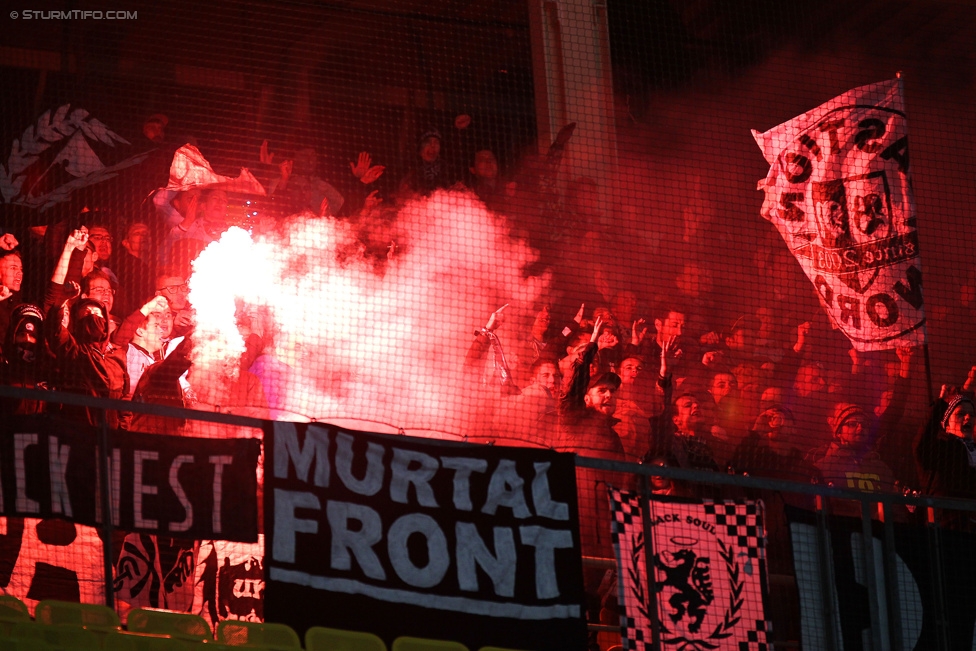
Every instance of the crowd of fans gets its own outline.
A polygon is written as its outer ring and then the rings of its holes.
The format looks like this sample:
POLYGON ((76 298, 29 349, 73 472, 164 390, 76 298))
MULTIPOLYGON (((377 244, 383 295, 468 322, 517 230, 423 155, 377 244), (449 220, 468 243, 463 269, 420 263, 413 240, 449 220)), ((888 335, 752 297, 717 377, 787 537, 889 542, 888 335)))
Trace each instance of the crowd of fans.
MULTIPOLYGON (((675 266, 671 280, 644 295, 630 288, 611 288, 598 263, 621 235, 596 200, 595 181, 580 178, 561 193, 555 184, 562 149, 572 135, 572 124, 560 133, 548 154, 504 178, 495 155, 488 148, 476 151, 462 174, 442 154, 442 135, 432 128, 420 136, 414 163, 386 196, 372 187, 387 170, 364 152, 352 163, 344 191, 319 176, 314 150, 299 150, 292 159, 277 162, 265 143, 256 164, 269 195, 249 204, 217 186, 180 191, 161 189, 152 194, 152 217, 128 221, 94 207, 43 226, 0 224, 0 333, 4 333, 0 371, 2 384, 177 406, 226 409, 264 419, 275 414, 274 366, 260 317, 243 324, 248 346, 236 372, 196 368, 191 359, 194 319, 187 286, 191 260, 233 224, 260 231, 275 213, 341 217, 361 225, 363 250, 382 258, 395 250, 380 226, 407 199, 450 188, 473 192, 488 208, 508 216, 514 233, 542 252, 539 263, 555 269, 555 283, 585 302, 563 323, 554 304, 536 304, 533 318, 506 322, 502 308, 477 333, 464 365, 471 383, 480 386, 487 416, 477 439, 497 444, 544 447, 592 457, 801 481, 868 491, 914 491, 970 498, 976 488, 976 447, 973 442, 972 375, 961 389, 946 388, 925 428, 903 420, 920 357, 912 347, 868 359, 851 348, 849 367, 840 369, 811 344, 811 321, 788 324, 771 308, 736 314, 737 300, 717 301, 703 288, 711 283, 708 267, 697 261, 675 266)), ((138 431, 193 434, 193 423, 138 413, 108 411, 109 425, 138 431)), ((33 413, 54 409, 89 424, 99 423, 100 411, 4 397, 4 413, 33 413)), ((626 484, 625 478, 581 471, 582 513, 606 510, 598 491, 586 488, 605 480, 626 484)), ((656 493, 701 497, 702 487, 658 480, 656 493)), ((166 121, 157 115, 146 123, 146 137, 162 145, 166 121)), ((608 535, 584 527, 584 545, 606 549, 608 535)), ((148 162, 153 187, 165 187, 169 171, 148 162)))

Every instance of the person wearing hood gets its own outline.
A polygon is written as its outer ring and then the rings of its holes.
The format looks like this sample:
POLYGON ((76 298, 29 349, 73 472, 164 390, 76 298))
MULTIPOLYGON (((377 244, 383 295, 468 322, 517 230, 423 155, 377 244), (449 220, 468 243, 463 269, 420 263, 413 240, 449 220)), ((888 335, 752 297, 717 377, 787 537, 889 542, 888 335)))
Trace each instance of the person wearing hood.
POLYGON ((400 182, 399 189, 401 196, 408 196, 412 194, 427 196, 436 190, 450 187, 454 181, 448 164, 441 155, 441 144, 442 138, 440 132, 435 129, 428 129, 420 136, 417 152, 417 158, 409 172, 400 182))
MULTIPOLYGON (((128 394, 128 378, 124 350, 113 346, 109 341, 109 316, 104 304, 92 298, 75 299, 80 295, 80 286, 71 280, 66 287, 70 289, 67 298, 52 308, 45 322, 45 334, 49 349, 54 355, 61 374, 59 389, 96 397, 122 399, 128 394)), ((64 405, 61 414, 93 425, 100 424, 100 409, 64 405)), ((118 413, 113 410, 104 410, 110 428, 118 428, 118 413)))
MULTIPOLYGON (((35 305, 27 303, 21 303, 13 311, 0 354, 0 385, 27 388, 47 388, 46 383, 50 369, 49 359, 45 354, 42 337, 43 317, 40 309, 35 305)), ((43 412, 44 401, 12 398, 0 398, 0 413, 9 414, 35 414, 43 412)))
MULTIPOLYGON (((933 496, 967 499, 976 498, 976 443, 973 438, 976 427, 976 407, 972 398, 953 387, 943 386, 940 397, 933 406, 931 417, 923 429, 916 446, 915 453, 924 492, 933 496)), ((971 521, 967 529, 976 530, 971 521)))
MULTIPOLYGON (((922 494, 945 498, 972 499, 976 494, 976 444, 973 439, 976 426, 976 406, 970 394, 961 392, 957 387, 943 385, 939 398, 933 404, 930 418, 921 431, 915 449, 922 494)), ((976 570, 970 560, 972 553, 972 535, 976 530, 976 513, 967 510, 935 509, 935 520, 939 527, 948 530, 940 536, 940 555, 951 562, 943 573, 944 594, 955 596, 947 602, 945 615, 946 631, 937 634, 935 626, 922 628, 916 648, 935 648, 938 634, 953 642, 952 649, 968 648, 976 617, 973 607, 976 570)), ((921 515, 930 509, 918 509, 921 515)))

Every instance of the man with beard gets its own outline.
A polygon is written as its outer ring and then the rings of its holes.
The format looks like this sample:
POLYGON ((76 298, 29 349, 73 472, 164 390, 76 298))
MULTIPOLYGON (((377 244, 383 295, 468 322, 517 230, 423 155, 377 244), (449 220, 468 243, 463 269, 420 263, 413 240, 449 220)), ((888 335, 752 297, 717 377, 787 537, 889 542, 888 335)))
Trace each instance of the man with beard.
MULTIPOLYGON (((47 375, 50 368, 49 361, 44 353, 41 335, 43 324, 43 316, 39 308, 33 304, 23 303, 13 310, 9 327, 6 333, 0 358, 0 385, 28 388, 46 388, 47 375)), ((38 400, 7 398, 0 398, 0 414, 36 414, 43 410, 43 402, 38 400)))
MULTIPOLYGON (((122 399, 128 392, 128 377, 124 352, 109 343, 108 313, 103 303, 90 297, 76 300, 80 295, 80 286, 71 280, 66 286, 69 296, 51 309, 45 324, 47 342, 60 370, 59 389, 96 397, 122 399)), ((64 405, 61 410, 63 414, 91 425, 100 425, 99 409, 64 405)), ((118 428, 118 413, 113 410, 104 410, 109 427, 118 428)))
POLYGON ((674 402, 671 419, 674 428, 670 452, 677 461, 680 467, 696 469, 718 471, 718 467, 712 445, 711 428, 704 415, 698 397, 692 393, 683 393, 674 402))
MULTIPOLYGON (((613 427, 618 422, 613 417, 616 406, 616 392, 620 385, 620 378, 616 373, 608 372, 591 376, 591 366, 600 346, 607 346, 607 339, 599 337, 603 321, 597 317, 588 343, 580 356, 572 361, 570 383, 558 406, 558 429, 551 446, 556 450, 576 453, 583 456, 622 461, 626 460, 624 448, 613 427)), ((584 555, 600 555, 612 557, 609 533, 604 533, 604 523, 609 516, 604 484, 611 483, 622 488, 627 479, 624 475, 577 467, 577 479, 579 490, 582 547, 584 555)))
MULTIPOLYGON (((582 456, 626 462, 625 450, 614 428, 618 421, 613 417, 616 406, 616 392, 621 383, 620 377, 614 372, 599 373, 591 376, 591 365, 600 349, 608 346, 609 340, 601 335, 602 320, 597 316, 589 340, 581 354, 572 358, 571 377, 567 390, 558 405, 558 429, 551 446, 558 451, 576 453, 582 456)), ((581 547, 583 555, 612 559, 613 551, 607 523, 611 519, 606 492, 608 485, 630 490, 632 478, 623 473, 590 469, 577 466, 576 472, 579 506, 581 547)), ((599 621, 600 604, 604 596, 604 571, 599 568, 587 568, 584 577, 588 615, 593 622, 599 621)))
POLYGON ((547 358, 540 358, 530 367, 531 381, 519 394, 504 398, 495 412, 493 427, 495 444, 547 448, 557 424, 557 388, 559 381, 559 372, 555 360, 547 358))

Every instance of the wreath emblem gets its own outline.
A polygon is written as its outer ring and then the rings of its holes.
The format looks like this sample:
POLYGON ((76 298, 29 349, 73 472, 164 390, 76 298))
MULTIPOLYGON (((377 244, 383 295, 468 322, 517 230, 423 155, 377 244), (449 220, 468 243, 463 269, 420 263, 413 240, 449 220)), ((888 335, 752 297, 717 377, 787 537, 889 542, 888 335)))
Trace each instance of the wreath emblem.
MULTIPOLYGON (((725 563, 728 576, 729 602, 722 619, 709 635, 697 638, 680 635, 670 629, 661 620, 660 627, 663 644, 674 645, 677 651, 702 651, 718 649, 721 641, 732 636, 734 627, 741 621, 740 611, 744 602, 742 595, 745 581, 740 578, 740 568, 732 547, 725 544, 720 538, 716 538, 720 548, 719 556, 725 563)), ((639 556, 644 550, 644 540, 642 531, 632 535, 630 576, 633 596, 637 603, 640 614, 651 621, 651 615, 644 582, 640 579, 636 568, 640 567, 639 556)), ((650 566, 648 571, 654 571, 650 566)))

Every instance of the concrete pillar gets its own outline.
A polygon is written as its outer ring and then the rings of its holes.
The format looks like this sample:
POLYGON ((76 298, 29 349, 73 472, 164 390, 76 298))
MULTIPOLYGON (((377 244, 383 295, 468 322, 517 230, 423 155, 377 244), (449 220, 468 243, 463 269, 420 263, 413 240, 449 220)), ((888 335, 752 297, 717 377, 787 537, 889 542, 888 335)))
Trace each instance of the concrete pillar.
POLYGON ((616 135, 614 122, 612 72, 605 0, 528 0, 529 7, 539 151, 544 154, 561 128, 568 123, 577 122, 577 128, 565 152, 560 181, 564 184, 580 177, 591 177, 598 183, 604 201, 610 200, 608 186, 616 166, 616 135))

